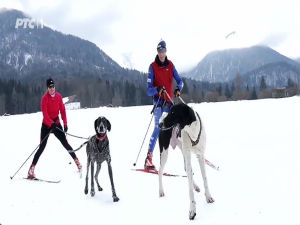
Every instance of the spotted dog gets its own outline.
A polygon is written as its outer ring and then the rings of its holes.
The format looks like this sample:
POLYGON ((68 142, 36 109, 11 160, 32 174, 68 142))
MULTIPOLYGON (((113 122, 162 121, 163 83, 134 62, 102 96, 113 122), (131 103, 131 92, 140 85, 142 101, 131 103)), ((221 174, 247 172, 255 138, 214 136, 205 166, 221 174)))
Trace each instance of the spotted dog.
POLYGON ((205 160, 204 156, 206 141, 206 136, 203 124, 197 112, 196 112, 187 105, 183 103, 172 106, 168 114, 164 114, 161 119, 160 124, 159 144, 160 150, 159 186, 159 196, 162 197, 165 195, 162 183, 162 176, 168 155, 168 149, 170 144, 174 149, 177 145, 181 149, 184 159, 185 168, 188 179, 190 202, 189 219, 193 220, 196 215, 196 203, 194 197, 194 188, 198 193, 200 189, 194 181, 191 163, 191 153, 195 154, 198 160, 204 184, 206 200, 209 204, 214 202, 214 200, 211 196, 208 186, 205 168, 205 160))
POLYGON ((87 143, 86 149, 87 157, 87 164, 86 183, 84 191, 85 194, 88 194, 88 178, 89 168, 91 165, 91 188, 90 192, 91 196, 95 196, 94 183, 94 178, 95 178, 99 191, 103 190, 98 181, 98 175, 100 171, 102 162, 106 161, 108 166, 108 170, 111 184, 113 201, 115 202, 120 201, 116 194, 113 180, 113 176, 111 164, 111 159, 109 147, 109 141, 107 135, 107 131, 111 131, 111 125, 109 121, 104 117, 100 117, 95 120, 94 125, 95 130, 97 135, 92 136, 87 143), (97 169, 94 177, 94 165, 95 161, 97 164, 97 169))

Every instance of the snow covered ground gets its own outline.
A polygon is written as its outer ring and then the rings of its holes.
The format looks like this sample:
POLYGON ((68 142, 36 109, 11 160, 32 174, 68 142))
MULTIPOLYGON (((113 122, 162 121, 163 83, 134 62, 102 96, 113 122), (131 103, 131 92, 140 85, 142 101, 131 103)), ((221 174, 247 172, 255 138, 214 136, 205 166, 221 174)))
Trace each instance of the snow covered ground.
MULTIPOLYGON (((208 182, 212 196, 216 201, 212 204, 207 204, 204 197, 202 180, 199 167, 195 159, 192 160, 196 180, 201 189, 200 193, 195 194, 197 211, 197 216, 193 222, 188 219, 189 200, 187 179, 180 177, 163 177, 166 197, 158 198, 158 176, 134 171, 131 170, 151 117, 151 106, 115 108, 99 108, 67 111, 69 130, 71 134, 87 137, 94 134, 93 122, 99 116, 106 116, 112 124, 112 129, 109 135, 116 192, 120 199, 118 203, 113 203, 106 163, 103 164, 99 179, 104 190, 93 197, 84 194, 86 156, 84 148, 78 152, 78 157, 84 166, 83 178, 79 178, 74 163, 55 137, 51 134, 46 148, 36 167, 36 175, 41 178, 61 179, 60 184, 39 183, 22 179, 27 173, 32 156, 12 181, 10 178, 38 144, 42 117, 39 113, 0 117, 0 178, 1 182, 0 201, 0 225, 81 224, 192 224, 283 224, 300 224, 299 214, 300 184, 299 152, 300 148, 300 97, 234 102, 192 104, 191 106, 198 111, 205 125, 207 134, 207 145, 206 158, 221 167, 219 172, 207 166, 208 182)), ((182 153, 177 149, 170 151, 165 171, 171 173, 184 174, 182 153)), ((136 167, 142 168, 146 153, 150 131, 136 167)), ((84 140, 68 137, 70 144, 76 149, 84 140)), ((159 152, 157 144, 154 154, 154 164, 159 165, 159 152)))

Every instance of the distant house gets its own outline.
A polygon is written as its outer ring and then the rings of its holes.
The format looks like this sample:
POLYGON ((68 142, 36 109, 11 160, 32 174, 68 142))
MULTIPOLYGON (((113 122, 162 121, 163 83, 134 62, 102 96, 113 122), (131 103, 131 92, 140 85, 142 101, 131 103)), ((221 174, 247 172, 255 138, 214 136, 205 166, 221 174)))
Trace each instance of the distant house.
POLYGON ((74 95, 67 97, 63 98, 63 102, 65 105, 65 107, 67 110, 80 109, 81 107, 79 99, 77 96, 78 95, 74 95))
POLYGON ((275 88, 277 89, 272 89, 272 98, 278 98, 289 97, 289 93, 287 89, 285 88, 275 88))

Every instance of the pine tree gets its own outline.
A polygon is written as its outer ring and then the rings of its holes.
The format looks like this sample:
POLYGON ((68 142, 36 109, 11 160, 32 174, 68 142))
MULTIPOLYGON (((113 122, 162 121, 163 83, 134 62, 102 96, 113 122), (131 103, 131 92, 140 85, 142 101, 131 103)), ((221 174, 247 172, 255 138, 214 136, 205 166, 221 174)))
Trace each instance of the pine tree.
POLYGON ((266 89, 267 87, 266 82, 264 76, 261 77, 260 87, 260 91, 262 91, 266 89))
POLYGON ((191 94, 188 92, 190 91, 188 87, 188 85, 186 79, 183 78, 182 80, 184 85, 183 87, 183 91, 187 94, 191 94))
POLYGON ((243 83, 241 75, 238 73, 235 78, 234 81, 235 91, 240 92, 242 89, 243 83))
POLYGON ((219 96, 223 95, 222 94, 222 88, 221 84, 217 86, 216 91, 217 91, 219 96))
POLYGON ((225 89, 225 93, 224 93, 227 99, 230 99, 232 97, 232 93, 229 88, 228 84, 226 82, 225 89))
POLYGON ((255 87, 253 87, 250 98, 252 100, 256 100, 258 98, 257 95, 255 87))
POLYGON ((231 92, 232 94, 235 90, 235 86, 234 83, 232 83, 231 88, 231 92))
POLYGON ((288 78, 287 85, 288 88, 297 87, 297 84, 290 78, 288 78))

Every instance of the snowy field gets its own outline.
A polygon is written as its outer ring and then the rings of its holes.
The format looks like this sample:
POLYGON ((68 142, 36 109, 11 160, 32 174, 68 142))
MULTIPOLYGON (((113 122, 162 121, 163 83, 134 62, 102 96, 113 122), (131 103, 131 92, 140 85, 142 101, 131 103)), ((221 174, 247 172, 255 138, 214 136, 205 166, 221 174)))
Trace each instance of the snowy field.
MULTIPOLYGON (((84 194, 86 157, 85 147, 77 154, 84 167, 83 178, 80 179, 73 161, 52 133, 46 148, 37 165, 35 172, 37 177, 62 180, 57 184, 43 183, 24 180, 31 162, 32 156, 12 181, 10 178, 39 143, 42 114, 38 113, 0 117, 0 177, 1 181, 0 202, 0 225, 79 224, 110 224, 114 225, 123 224, 165 224, 229 224, 234 225, 249 224, 295 225, 299 224, 300 178, 299 154, 300 146, 300 97, 293 98, 230 102, 191 104, 193 108, 198 111, 206 128, 207 138, 206 158, 220 167, 219 172, 207 166, 208 184, 215 203, 206 204, 200 169, 194 157, 192 161, 196 180, 202 191, 195 194, 197 213, 194 221, 188 220, 189 200, 187 179, 180 177, 163 177, 166 197, 159 199, 158 188, 158 176, 134 171, 131 170, 151 117, 150 113, 152 106, 113 108, 99 108, 67 111, 69 133, 85 137, 94 135, 93 122, 99 116, 105 116, 111 121, 112 129, 109 135, 113 170, 116 192, 121 201, 113 203, 106 163, 103 164, 99 177, 100 183, 104 190, 93 197, 84 194)), ((170 150, 165 172, 184 175, 183 160, 180 149, 170 150)), ((137 164, 137 168, 142 168, 146 154, 151 128, 137 164)), ((84 140, 68 137, 71 146, 76 149, 84 140)), ((159 167, 159 150, 157 144, 154 154, 154 164, 159 167)))

